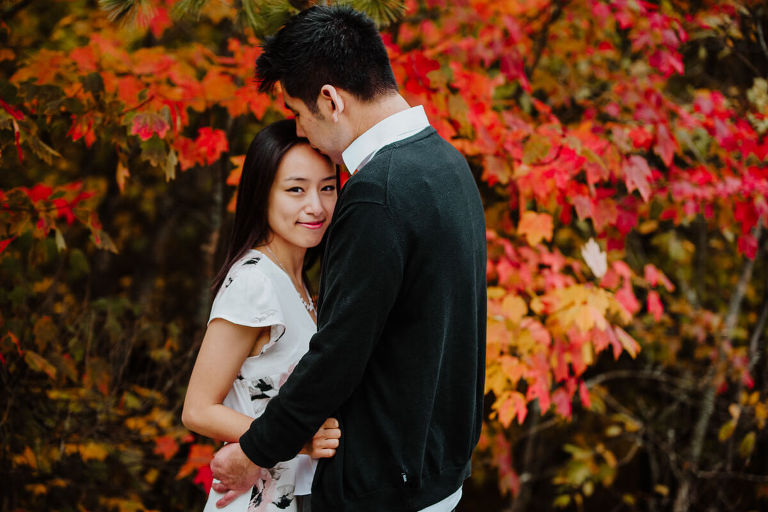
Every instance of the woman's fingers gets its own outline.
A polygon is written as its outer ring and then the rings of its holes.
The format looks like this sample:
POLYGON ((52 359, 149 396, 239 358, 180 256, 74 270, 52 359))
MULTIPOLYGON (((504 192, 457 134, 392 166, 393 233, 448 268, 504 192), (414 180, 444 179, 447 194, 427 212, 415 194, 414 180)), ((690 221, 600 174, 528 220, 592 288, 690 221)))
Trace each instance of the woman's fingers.
POLYGON ((338 421, 334 418, 328 418, 314 435, 311 444, 311 456, 315 458, 328 458, 334 456, 339 444, 339 440, 341 436, 341 432, 338 421))
POLYGON ((336 428, 337 429, 339 427, 339 423, 337 419, 332 417, 326 419, 321 427, 321 429, 325 428, 332 429, 336 428))

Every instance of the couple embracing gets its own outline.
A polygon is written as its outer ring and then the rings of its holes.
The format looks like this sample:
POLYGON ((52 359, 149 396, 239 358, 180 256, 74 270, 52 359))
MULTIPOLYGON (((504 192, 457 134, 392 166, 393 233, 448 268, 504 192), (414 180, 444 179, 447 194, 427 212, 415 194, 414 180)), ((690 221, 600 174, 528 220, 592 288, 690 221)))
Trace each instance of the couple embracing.
POLYGON ((448 512, 456 509, 463 481, 470 475, 470 455, 480 436, 485 375, 486 263, 484 214, 478 191, 465 159, 431 127, 421 106, 411 108, 399 93, 384 45, 372 20, 350 8, 315 6, 297 15, 266 42, 255 71, 264 92, 281 83, 285 105, 296 119, 277 122, 260 131, 249 148, 238 192, 234 228, 227 259, 214 285, 217 291, 203 343, 192 374, 183 413, 184 424, 199 433, 228 442, 216 455, 210 466, 216 478, 207 509, 248 510, 334 512, 448 512), (305 254, 325 239, 317 308, 304 275, 305 254), (338 191, 333 164, 344 164, 353 173, 342 192, 338 191))

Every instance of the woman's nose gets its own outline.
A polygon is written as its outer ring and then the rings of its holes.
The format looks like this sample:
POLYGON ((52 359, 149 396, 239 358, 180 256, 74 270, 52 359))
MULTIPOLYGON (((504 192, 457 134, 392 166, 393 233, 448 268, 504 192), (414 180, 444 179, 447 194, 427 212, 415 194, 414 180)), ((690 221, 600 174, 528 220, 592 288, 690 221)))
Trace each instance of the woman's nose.
POLYGON ((318 192, 314 192, 307 195, 307 202, 305 206, 305 211, 314 215, 318 215, 322 213, 322 202, 318 192))

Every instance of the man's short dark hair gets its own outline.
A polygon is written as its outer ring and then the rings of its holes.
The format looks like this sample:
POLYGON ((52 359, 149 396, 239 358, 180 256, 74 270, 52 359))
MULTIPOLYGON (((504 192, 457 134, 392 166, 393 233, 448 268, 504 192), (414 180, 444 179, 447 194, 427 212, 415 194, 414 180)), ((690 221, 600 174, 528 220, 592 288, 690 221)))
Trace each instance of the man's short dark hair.
POLYGON ((373 21, 364 14, 346 6, 312 6, 293 17, 275 35, 267 39, 263 46, 263 52, 256 62, 256 76, 262 92, 269 92, 278 81, 290 96, 301 99, 313 113, 318 111, 316 101, 323 85, 328 84, 351 93, 361 100, 368 101, 380 95, 398 91, 397 86, 383 41, 373 21))

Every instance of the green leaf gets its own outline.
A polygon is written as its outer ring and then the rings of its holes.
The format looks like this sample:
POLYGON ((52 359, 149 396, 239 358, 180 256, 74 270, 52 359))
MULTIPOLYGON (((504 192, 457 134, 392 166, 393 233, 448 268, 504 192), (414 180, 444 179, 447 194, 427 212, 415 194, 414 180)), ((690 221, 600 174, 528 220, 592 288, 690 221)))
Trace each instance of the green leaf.
POLYGON ((719 441, 723 442, 728 439, 732 436, 736 426, 737 420, 735 419, 731 419, 721 426, 718 436, 719 441))
POLYGON ((741 442, 739 446, 739 454, 742 458, 746 458, 750 456, 754 450, 756 435, 754 431, 751 431, 745 435, 741 442))
POLYGON ((540 162, 547 156, 551 148, 551 144, 548 138, 534 133, 525 143, 523 150, 524 151, 523 158, 523 163, 528 165, 540 162))

